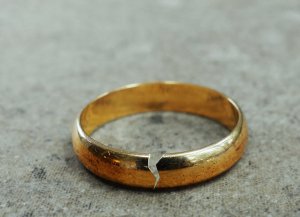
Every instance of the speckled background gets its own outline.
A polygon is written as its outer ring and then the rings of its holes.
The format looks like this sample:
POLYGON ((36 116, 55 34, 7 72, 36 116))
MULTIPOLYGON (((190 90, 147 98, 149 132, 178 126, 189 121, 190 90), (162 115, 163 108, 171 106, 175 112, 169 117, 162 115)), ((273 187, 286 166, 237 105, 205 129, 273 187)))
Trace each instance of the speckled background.
MULTIPOLYGON (((31 0, 0 0, 0 216, 200 216, 300 216, 300 114, 300 0, 251 0, 154 0, 150 1, 142 0, 123 1, 119 0, 53 0, 49 1, 31 0), (105 182, 86 171, 75 157, 72 149, 70 136, 73 120, 82 107, 99 94, 126 84, 155 80, 174 80, 204 85, 220 90, 235 99, 242 107, 249 121, 250 138, 244 158, 229 172, 209 182, 178 190, 157 192, 129 189, 105 182)), ((123 142, 137 148, 144 148, 133 144, 142 144, 149 149, 153 143, 172 150, 190 147, 219 139, 225 132, 218 126, 206 120, 170 113, 130 117, 106 126, 97 134, 117 145, 123 142)))

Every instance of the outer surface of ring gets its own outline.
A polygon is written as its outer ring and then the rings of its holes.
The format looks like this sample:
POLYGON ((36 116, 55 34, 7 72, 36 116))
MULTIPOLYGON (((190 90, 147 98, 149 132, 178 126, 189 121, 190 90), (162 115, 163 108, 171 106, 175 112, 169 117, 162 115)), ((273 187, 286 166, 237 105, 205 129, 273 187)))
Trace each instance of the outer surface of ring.
POLYGON ((95 140, 90 137, 94 130, 100 126, 110 121, 126 116, 138 113, 160 111, 172 111, 189 113, 210 118, 222 124, 230 130, 229 136, 220 141, 201 149, 177 153, 165 153, 156 165, 160 176, 156 188, 168 188, 188 185, 207 180, 224 172, 233 166, 241 157, 244 151, 248 136, 247 125, 243 113, 236 103, 222 94, 214 90, 204 87, 188 84, 173 82, 158 82, 132 85, 104 94, 85 107, 75 122, 72 138, 74 150, 77 156, 84 166, 98 176, 111 181, 135 187, 153 188, 157 180, 148 167, 149 153, 136 153, 110 147, 95 140))

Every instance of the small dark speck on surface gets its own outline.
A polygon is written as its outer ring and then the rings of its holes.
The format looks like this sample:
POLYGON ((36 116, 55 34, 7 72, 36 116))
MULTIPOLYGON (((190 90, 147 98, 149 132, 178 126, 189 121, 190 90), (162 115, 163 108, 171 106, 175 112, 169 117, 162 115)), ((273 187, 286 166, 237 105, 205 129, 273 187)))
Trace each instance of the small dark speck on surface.
POLYGON ((23 215, 21 216, 23 217, 32 217, 33 216, 33 212, 27 212, 23 215))
POLYGON ((91 209, 92 203, 91 202, 89 203, 84 205, 83 207, 88 209, 89 211, 91 209))
POLYGON ((34 167, 33 171, 32 172, 33 177, 37 179, 42 180, 46 179, 46 171, 44 167, 34 167))
POLYGON ((192 197, 194 196, 189 196, 187 199, 188 201, 194 198, 192 197))
POLYGON ((265 214, 266 213, 269 213, 269 207, 268 207, 264 209, 265 214))
POLYGON ((66 157, 65 160, 66 164, 70 164, 76 160, 75 156, 69 156, 71 157, 66 157))
POLYGON ((154 114, 156 115, 151 116, 149 119, 150 123, 159 124, 163 124, 164 122, 163 117, 160 115, 154 114))
POLYGON ((52 154, 50 157, 50 161, 59 160, 61 160, 60 156, 56 154, 52 154))
POLYGON ((47 142, 51 142, 53 140, 51 138, 47 138, 43 141, 47 142))
POLYGON ((296 194, 293 186, 289 185, 286 186, 282 188, 282 189, 289 198, 294 198, 296 194))
POLYGON ((26 110, 25 112, 25 109, 21 108, 17 108, 16 111, 17 113, 21 114, 25 114, 26 110))

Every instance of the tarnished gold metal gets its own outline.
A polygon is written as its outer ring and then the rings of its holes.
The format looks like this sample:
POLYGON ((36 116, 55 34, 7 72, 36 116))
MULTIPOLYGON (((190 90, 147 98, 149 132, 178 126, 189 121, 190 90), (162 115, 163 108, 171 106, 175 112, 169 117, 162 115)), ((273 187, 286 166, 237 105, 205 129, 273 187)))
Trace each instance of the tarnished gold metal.
POLYGON ((130 85, 120 89, 104 94, 88 105, 84 109, 76 120, 73 132, 73 147, 76 154, 85 167, 97 175, 105 179, 115 182, 131 186, 147 188, 153 188, 157 180, 148 167, 149 153, 137 153, 109 147, 101 142, 89 137, 98 127, 110 121, 126 116, 144 112, 165 111, 171 111, 189 113, 210 118, 222 124, 230 130, 230 134, 222 140, 214 144, 209 145, 205 148, 177 153, 165 153, 156 165, 160 176, 156 188, 168 188, 188 185, 207 180, 218 175, 232 167, 241 157, 244 151, 248 135, 247 125, 243 114, 237 104, 222 94, 214 90, 204 87, 188 84, 173 82, 159 82, 157 83, 150 83, 130 85))

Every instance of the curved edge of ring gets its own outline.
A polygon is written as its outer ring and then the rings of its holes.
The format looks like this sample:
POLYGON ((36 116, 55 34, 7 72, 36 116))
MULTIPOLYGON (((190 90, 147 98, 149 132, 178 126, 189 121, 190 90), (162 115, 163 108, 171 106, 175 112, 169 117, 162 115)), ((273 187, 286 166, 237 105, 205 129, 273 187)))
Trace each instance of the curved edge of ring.
POLYGON ((184 186, 199 183, 213 178, 227 171, 237 163, 241 158, 243 156, 248 139, 248 128, 247 123, 243 114, 242 115, 242 122, 237 136, 231 144, 229 148, 218 154, 200 157, 200 155, 196 156, 192 156, 186 157, 185 156, 179 157, 178 156, 174 158, 170 157, 161 159, 157 166, 159 171, 160 176, 160 180, 156 188, 170 188, 184 186), (170 167, 170 165, 174 165, 178 165, 176 169, 170 167), (183 168, 177 168, 179 164, 183 168))
POLYGON ((116 152, 108 149, 104 149, 96 144, 94 144, 88 139, 89 137, 82 136, 80 133, 81 129, 77 119, 73 128, 72 137, 73 149, 77 157, 82 164, 89 170, 96 175, 102 178, 113 182, 130 186, 135 187, 152 188, 155 184, 156 180, 152 173, 148 167, 149 156, 133 156, 135 155, 130 156, 126 153, 116 152))
MULTIPOLYGON (((132 157, 134 158, 125 158, 115 153, 110 153, 99 148, 80 136, 77 123, 75 124, 72 135, 73 148, 78 158, 86 168, 98 176, 110 181, 135 187, 149 188, 153 188, 156 180, 148 167, 148 158, 132 157), (122 160, 117 160, 121 158, 122 160)), ((198 159, 198 161, 189 161, 185 158, 179 158, 173 163, 180 164, 184 167, 180 169, 169 169, 165 166, 170 164, 170 159, 166 158, 160 160, 157 165, 160 179, 155 188, 172 188, 194 184, 205 181, 221 174, 229 169, 238 162, 244 152, 248 137, 248 130, 247 123, 243 114, 242 115, 242 123, 240 131, 237 137, 230 147, 220 155, 211 157, 207 159, 198 159), (189 165, 185 165, 187 161, 189 165)))

